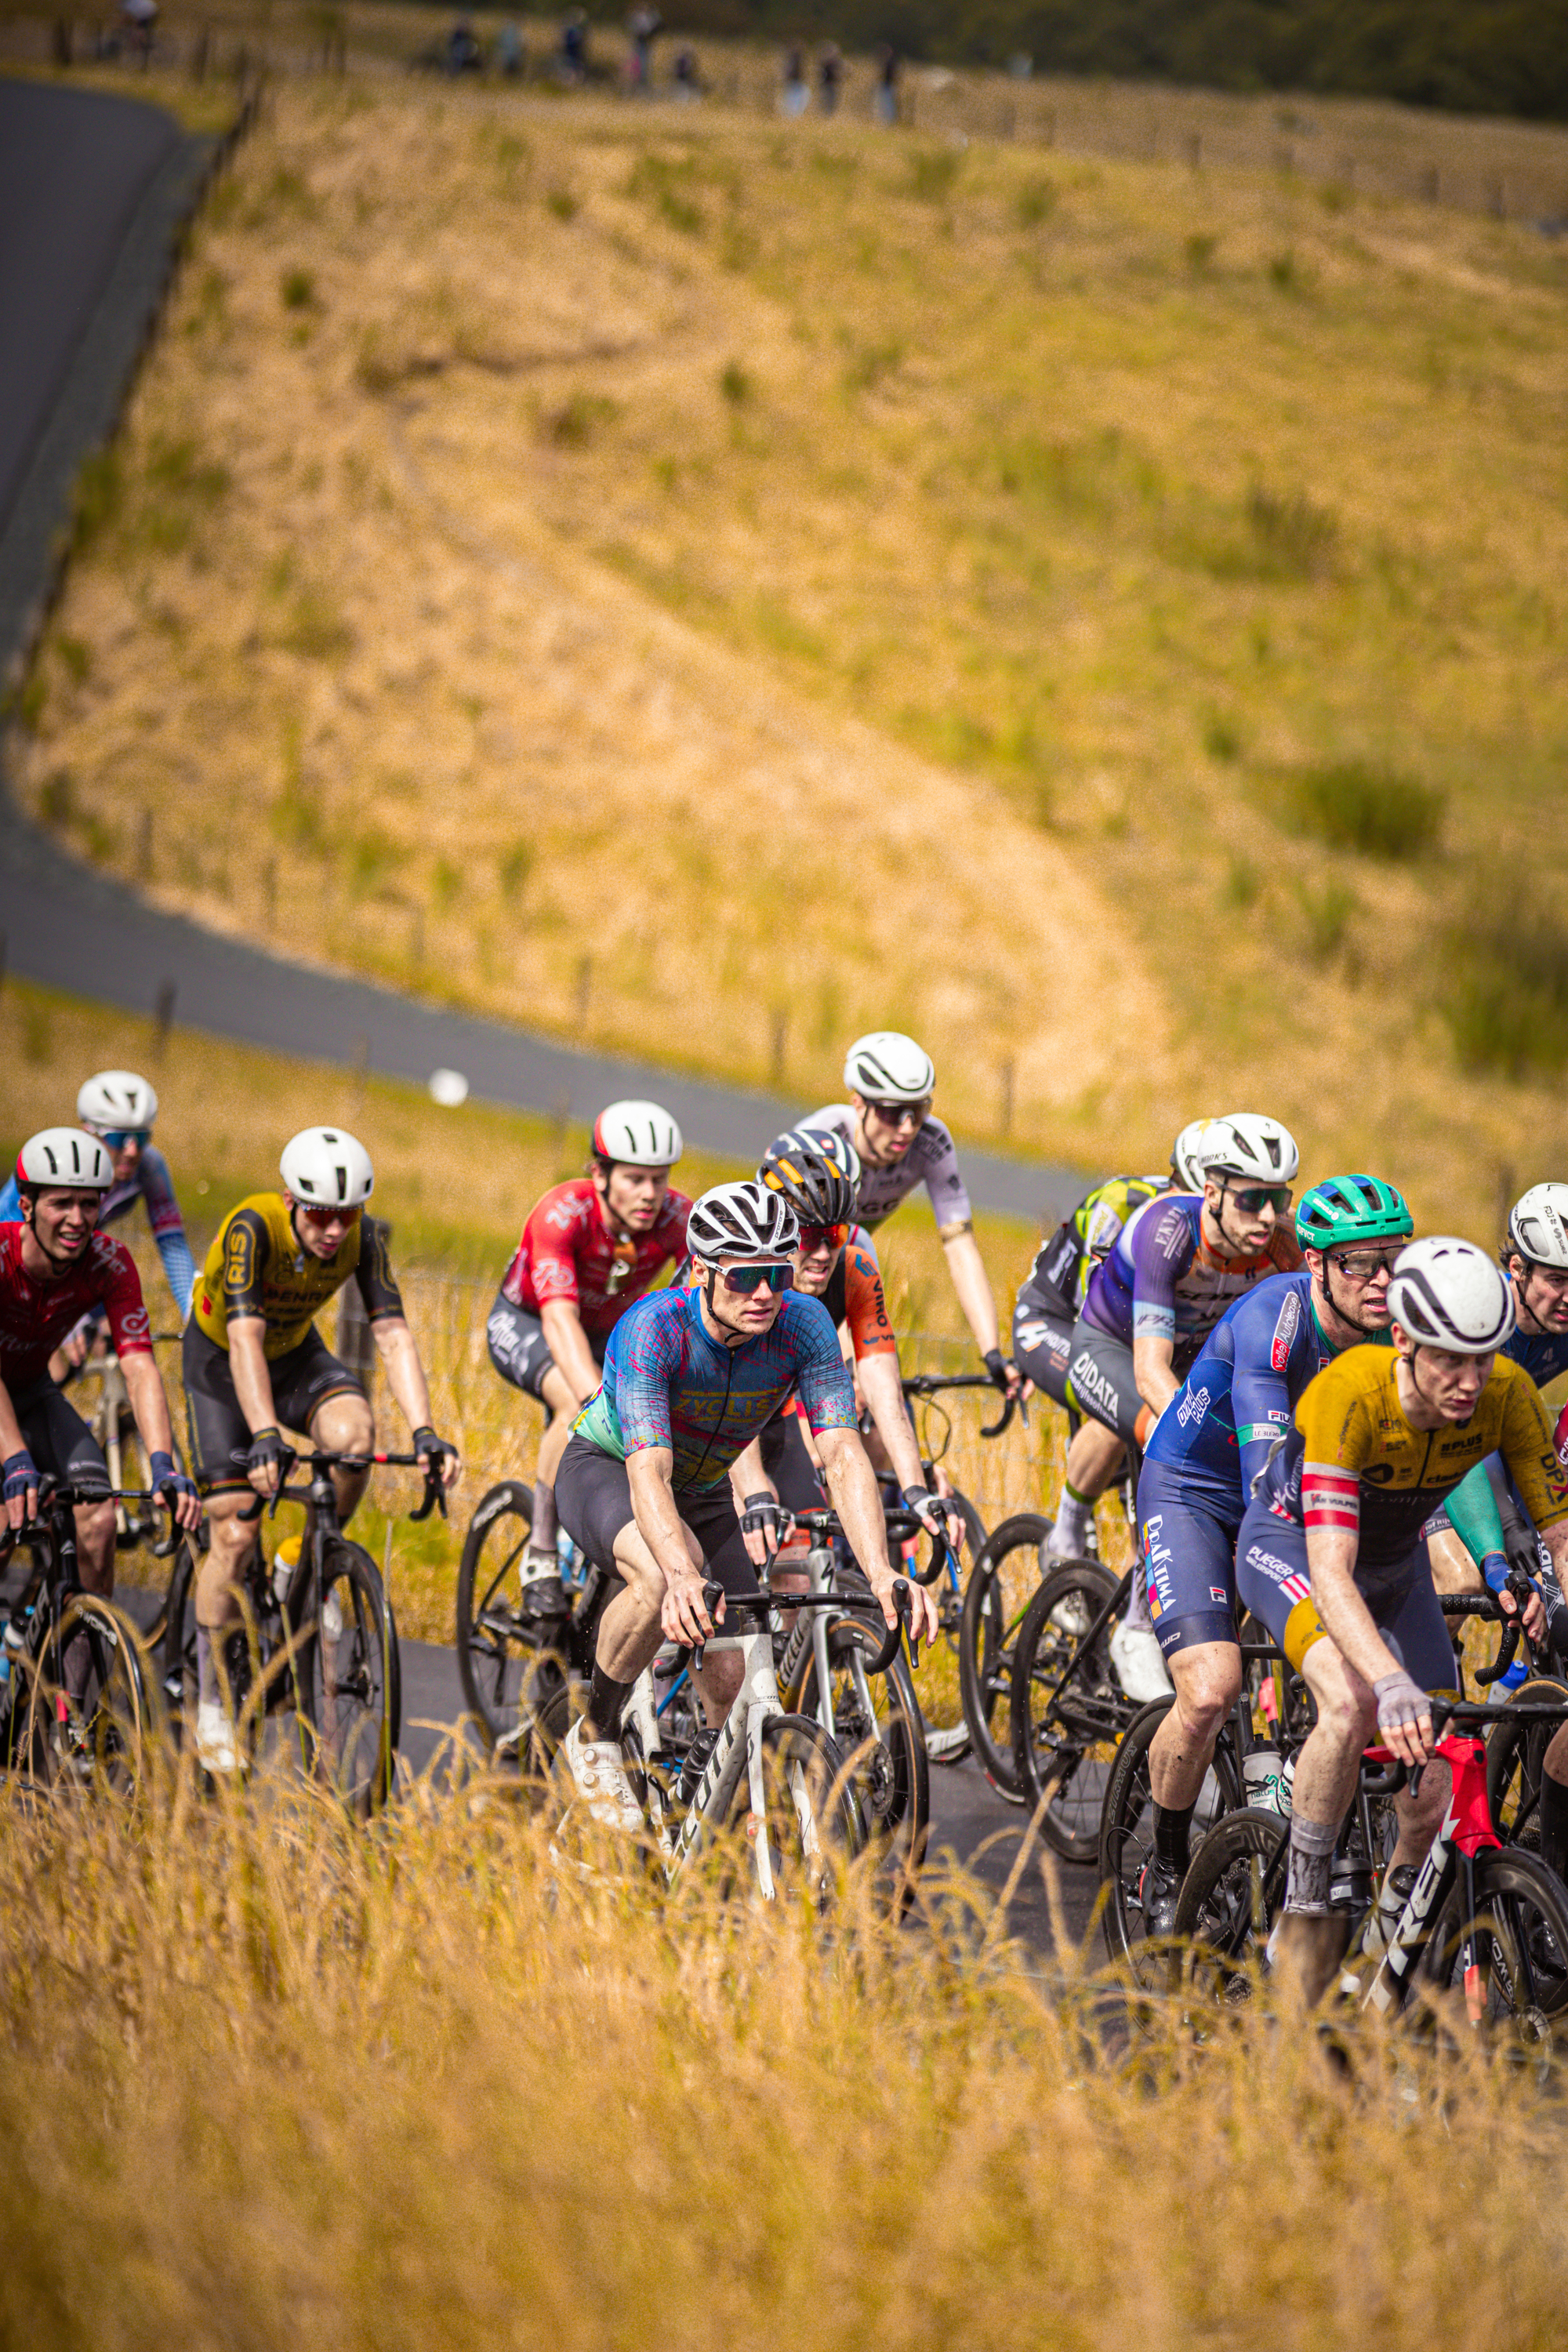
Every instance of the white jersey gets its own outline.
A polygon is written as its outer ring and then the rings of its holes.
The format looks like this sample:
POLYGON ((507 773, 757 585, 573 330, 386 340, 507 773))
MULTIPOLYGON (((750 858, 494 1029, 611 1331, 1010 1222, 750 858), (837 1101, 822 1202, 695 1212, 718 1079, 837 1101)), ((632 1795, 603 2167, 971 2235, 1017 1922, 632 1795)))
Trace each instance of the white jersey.
MULTIPOLYGON (((926 1185, 939 1229, 970 1222, 973 1214, 952 1135, 942 1120, 928 1115, 903 1157, 886 1169, 863 1164, 856 1211, 858 1221, 869 1230, 879 1224, 922 1182, 926 1185)), ((802 1128, 831 1128, 852 1142, 856 1114, 851 1106, 830 1103, 799 1122, 802 1128)))

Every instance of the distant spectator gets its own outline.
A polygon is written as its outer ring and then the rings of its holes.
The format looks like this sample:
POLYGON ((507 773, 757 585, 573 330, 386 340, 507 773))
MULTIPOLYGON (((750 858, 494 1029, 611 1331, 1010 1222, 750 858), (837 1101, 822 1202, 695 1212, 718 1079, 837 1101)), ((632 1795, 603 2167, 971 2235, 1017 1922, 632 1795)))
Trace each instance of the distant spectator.
POLYGON ((695 102, 703 96, 703 88, 696 52, 689 47, 684 47, 677 53, 673 65, 673 75, 676 100, 682 103, 695 102))
POLYGON ((465 16, 457 20, 448 37, 446 56, 446 69, 454 79, 467 72, 479 72, 482 67, 482 52, 473 29, 471 19, 465 16))
POLYGON ((638 5, 626 19, 631 46, 628 62, 628 79, 633 91, 646 95, 651 88, 653 42, 662 27, 663 20, 657 8, 647 5, 638 5))
POLYGON ((121 0, 118 18, 126 52, 140 58, 144 68, 151 58, 159 11, 157 0, 121 0))
POLYGON ((828 40, 819 52, 817 66, 820 109, 825 116, 832 116, 837 110, 844 73, 844 59, 837 43, 828 40))
POLYGON ((805 112, 809 103, 809 90, 805 77, 805 51, 796 45, 786 51, 779 105, 781 113, 791 118, 797 118, 805 112))
POLYGON ((502 19, 497 34, 493 52, 495 69, 504 77, 510 79, 521 78, 525 70, 526 51, 520 27, 514 18, 502 19))
POLYGON ((571 84, 581 84, 585 80, 588 68, 588 22, 584 9, 576 6, 569 12, 563 24, 558 70, 562 79, 571 84))
POLYGON ((873 101, 875 119, 888 125, 899 121, 898 82, 900 64, 895 52, 888 44, 881 44, 876 51, 877 80, 873 101))

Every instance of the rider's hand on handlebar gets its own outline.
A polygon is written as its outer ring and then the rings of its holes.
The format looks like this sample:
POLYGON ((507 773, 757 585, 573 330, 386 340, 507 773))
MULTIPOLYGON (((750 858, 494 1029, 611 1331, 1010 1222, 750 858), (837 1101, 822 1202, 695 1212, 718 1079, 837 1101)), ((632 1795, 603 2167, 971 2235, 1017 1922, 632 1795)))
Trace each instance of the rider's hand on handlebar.
POLYGON ((283 1456, 287 1449, 277 1428, 269 1427, 253 1433, 247 1458, 247 1473, 250 1484, 258 1494, 268 1499, 276 1492, 279 1485, 283 1456))
POLYGON ((200 1498, 194 1482, 176 1466, 172 1456, 163 1451, 153 1451, 150 1462, 150 1484, 159 1502, 169 1510, 175 1524, 188 1533, 194 1533, 199 1528, 202 1514, 200 1498))
POLYGON ((745 1496, 741 1527, 747 1555, 754 1566, 765 1567, 783 1543, 791 1525, 791 1515, 783 1507, 774 1493, 770 1489, 745 1496))
POLYGON ((1025 1383, 1016 1363, 996 1349, 985 1351, 983 1360, 994 1384, 1010 1400, 1019 1400, 1024 1393, 1025 1383))
POLYGON ((1412 1766, 1428 1761, 1434 1749, 1430 1701, 1419 1685, 1402 1668, 1374 1681, 1373 1687, 1377 1705, 1377 1727, 1381 1738, 1399 1760, 1412 1766))
POLYGON ((716 1622, 722 1622, 726 1606, 721 1601, 710 1620, 704 1601, 702 1572, 689 1566, 682 1573, 668 1579, 661 1610, 661 1627, 667 1639, 695 1647, 712 1639, 716 1622))
POLYGON ((956 1551, 962 1545, 965 1532, 963 1516, 957 1505, 948 1497, 921 1487, 910 1486, 902 1490, 901 1499, 905 1508, 915 1514, 928 1531, 941 1535, 956 1551))
POLYGON ((442 1486, 450 1489, 460 1476, 462 1465, 458 1449, 437 1436, 433 1427, 425 1424, 413 1432, 412 1441, 417 1468, 428 1477, 433 1469, 437 1470, 442 1486))
POLYGON ((17 1453, 5 1459, 4 1465, 4 1500, 7 1522, 14 1531, 37 1517, 39 1475, 29 1451, 24 1445, 17 1453))
POLYGON ((900 1576, 890 1566, 868 1571, 868 1580, 889 1627, 899 1622, 894 1596, 895 1580, 908 1583, 910 1611, 909 1637, 912 1643, 933 1641, 940 1628, 936 1602, 930 1590, 900 1576))

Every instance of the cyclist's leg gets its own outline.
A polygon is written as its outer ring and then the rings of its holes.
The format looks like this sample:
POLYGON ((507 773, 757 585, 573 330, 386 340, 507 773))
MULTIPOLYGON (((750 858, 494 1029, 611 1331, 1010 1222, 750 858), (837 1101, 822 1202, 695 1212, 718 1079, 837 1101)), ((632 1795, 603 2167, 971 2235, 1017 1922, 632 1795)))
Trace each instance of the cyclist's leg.
POLYGON ((205 1336, 193 1318, 186 1327, 181 1349, 191 1472, 203 1496, 209 1547, 198 1562, 195 1589, 198 1681, 197 1743, 203 1760, 212 1769, 234 1769, 238 1759, 225 1717, 218 1661, 228 1636, 244 1624, 239 1593, 258 1538, 259 1517, 246 1517, 258 1499, 247 1475, 250 1432, 237 1398, 227 1353, 205 1336))
POLYGON ((1065 1401, 1085 1416, 1068 1446, 1062 1502, 1048 1546, 1052 1557, 1073 1557, 1084 1551, 1095 1501, 1107 1490, 1122 1465, 1125 1445, 1138 1435, 1142 1405, 1136 1385, 1131 1348, 1081 1318, 1075 1326, 1065 1401))
MULTIPOLYGON (((521 1567, 525 1598, 548 1611, 565 1608, 557 1569, 558 1511, 555 1483, 570 1435, 576 1401, 550 1353, 541 1318, 510 1300, 503 1290, 498 1294, 487 1322, 487 1340, 492 1363, 502 1378, 542 1404, 548 1422, 540 1444, 532 1494, 530 1533, 521 1567)), ((602 1362, 604 1340, 589 1339, 595 1359, 602 1362)))
POLYGON ((1241 1656, 1235 1632, 1235 1524, 1161 1463, 1145 1463, 1139 1483, 1140 1555, 1149 1610, 1177 1699, 1150 1745, 1150 1778, 1155 1802, 1155 1850, 1171 1866, 1185 1871, 1190 1819, 1213 1758, 1215 1741, 1241 1688, 1241 1656))
MULTIPOLYGON (((1457 1697, 1458 1692, 1454 1651, 1431 1576, 1419 1554, 1413 1561, 1409 1579, 1364 1595, 1381 1633, 1396 1658, 1425 1691, 1457 1697)), ((1399 1836, 1389 1870, 1419 1866, 1444 1816, 1451 1790, 1451 1770, 1445 1759, 1436 1757, 1423 1770, 1419 1790, 1413 1798, 1407 1788, 1394 1801, 1399 1836)))
MULTIPOLYGON (((331 1352, 313 1325, 303 1342, 271 1365, 274 1407, 279 1427, 305 1432, 321 1450, 367 1455, 375 1444, 374 1415, 359 1376, 331 1352)), ((365 1490, 370 1475, 369 1463, 361 1470, 334 1469, 331 1473, 340 1527, 346 1527, 365 1490)), ((307 1513, 307 1541, 313 1532, 312 1514, 307 1513)))
POLYGON ((1052 1305, 1042 1303, 1037 1291, 1033 1299, 1021 1296, 1016 1307, 1012 1329, 1013 1356, 1020 1370, 1058 1404, 1065 1407, 1076 1318, 1070 1304, 1058 1293, 1052 1305))

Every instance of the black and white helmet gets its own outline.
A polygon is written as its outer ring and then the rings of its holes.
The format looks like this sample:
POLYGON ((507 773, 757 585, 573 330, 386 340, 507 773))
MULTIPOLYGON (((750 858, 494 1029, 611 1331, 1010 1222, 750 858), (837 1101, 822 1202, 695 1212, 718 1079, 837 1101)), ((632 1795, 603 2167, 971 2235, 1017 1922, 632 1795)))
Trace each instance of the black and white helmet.
POLYGON ((917 1043, 902 1033, 879 1032, 861 1036, 848 1050, 844 1069, 844 1084, 868 1101, 908 1104, 928 1100, 935 1089, 935 1071, 930 1057, 917 1043))
POLYGON ((374 1173, 369 1155, 360 1141, 342 1130, 318 1127, 300 1131, 285 1147, 279 1165, 284 1186, 298 1200, 312 1206, 349 1208, 358 1206, 370 1197, 374 1188, 374 1173))
POLYGON ((688 1225, 687 1244, 693 1257, 710 1265, 728 1259, 787 1258, 793 1255, 799 1242, 799 1220, 792 1204, 780 1193, 753 1180, 728 1182, 710 1189, 694 1203, 688 1225))
POLYGON ((826 1225, 847 1222, 854 1214, 860 1173, 859 1155, 836 1129, 807 1129, 786 1131, 769 1146, 757 1171, 759 1182, 786 1198, 804 1222, 826 1225))
POLYGON ((1568 1184, 1550 1181, 1531 1188, 1513 1206, 1508 1221, 1508 1239, 1510 1249, 1533 1265, 1568 1271, 1568 1184))
POLYGON ((611 1104, 597 1116, 592 1133, 592 1150, 598 1158, 615 1163, 647 1168, 668 1168, 682 1157, 683 1140, 679 1125, 664 1108, 646 1099, 626 1099, 611 1104))
POLYGON ((56 1127, 37 1132, 23 1144, 16 1161, 16 1179, 19 1189, 65 1189, 102 1192, 111 1188, 114 1181, 112 1159, 100 1139, 78 1128, 56 1127))
POLYGON ((79 1119, 84 1128, 94 1132, 150 1129, 156 1120, 159 1100, 152 1085, 139 1075, 112 1068, 93 1075, 80 1087, 77 1105, 79 1119))
POLYGON ((1268 1184, 1291 1184, 1299 1171, 1300 1157, 1295 1140, 1282 1124, 1264 1116, 1245 1113, 1230 1115, 1211 1121, 1197 1153, 1205 1176, 1221 1176, 1268 1184))
POLYGON ((1175 1139, 1171 1154, 1171 1169, 1175 1186, 1185 1192, 1201 1192, 1204 1182, 1205 1164, 1203 1149, 1214 1122, 1207 1117, 1187 1122, 1175 1139))
POLYGON ((1458 1237, 1430 1237, 1413 1242, 1399 1254, 1389 1286, 1388 1305, 1391 1318, 1414 1341, 1456 1353, 1479 1355, 1493 1353, 1505 1343, 1516 1327, 1513 1290, 1493 1259, 1476 1244, 1458 1237))

